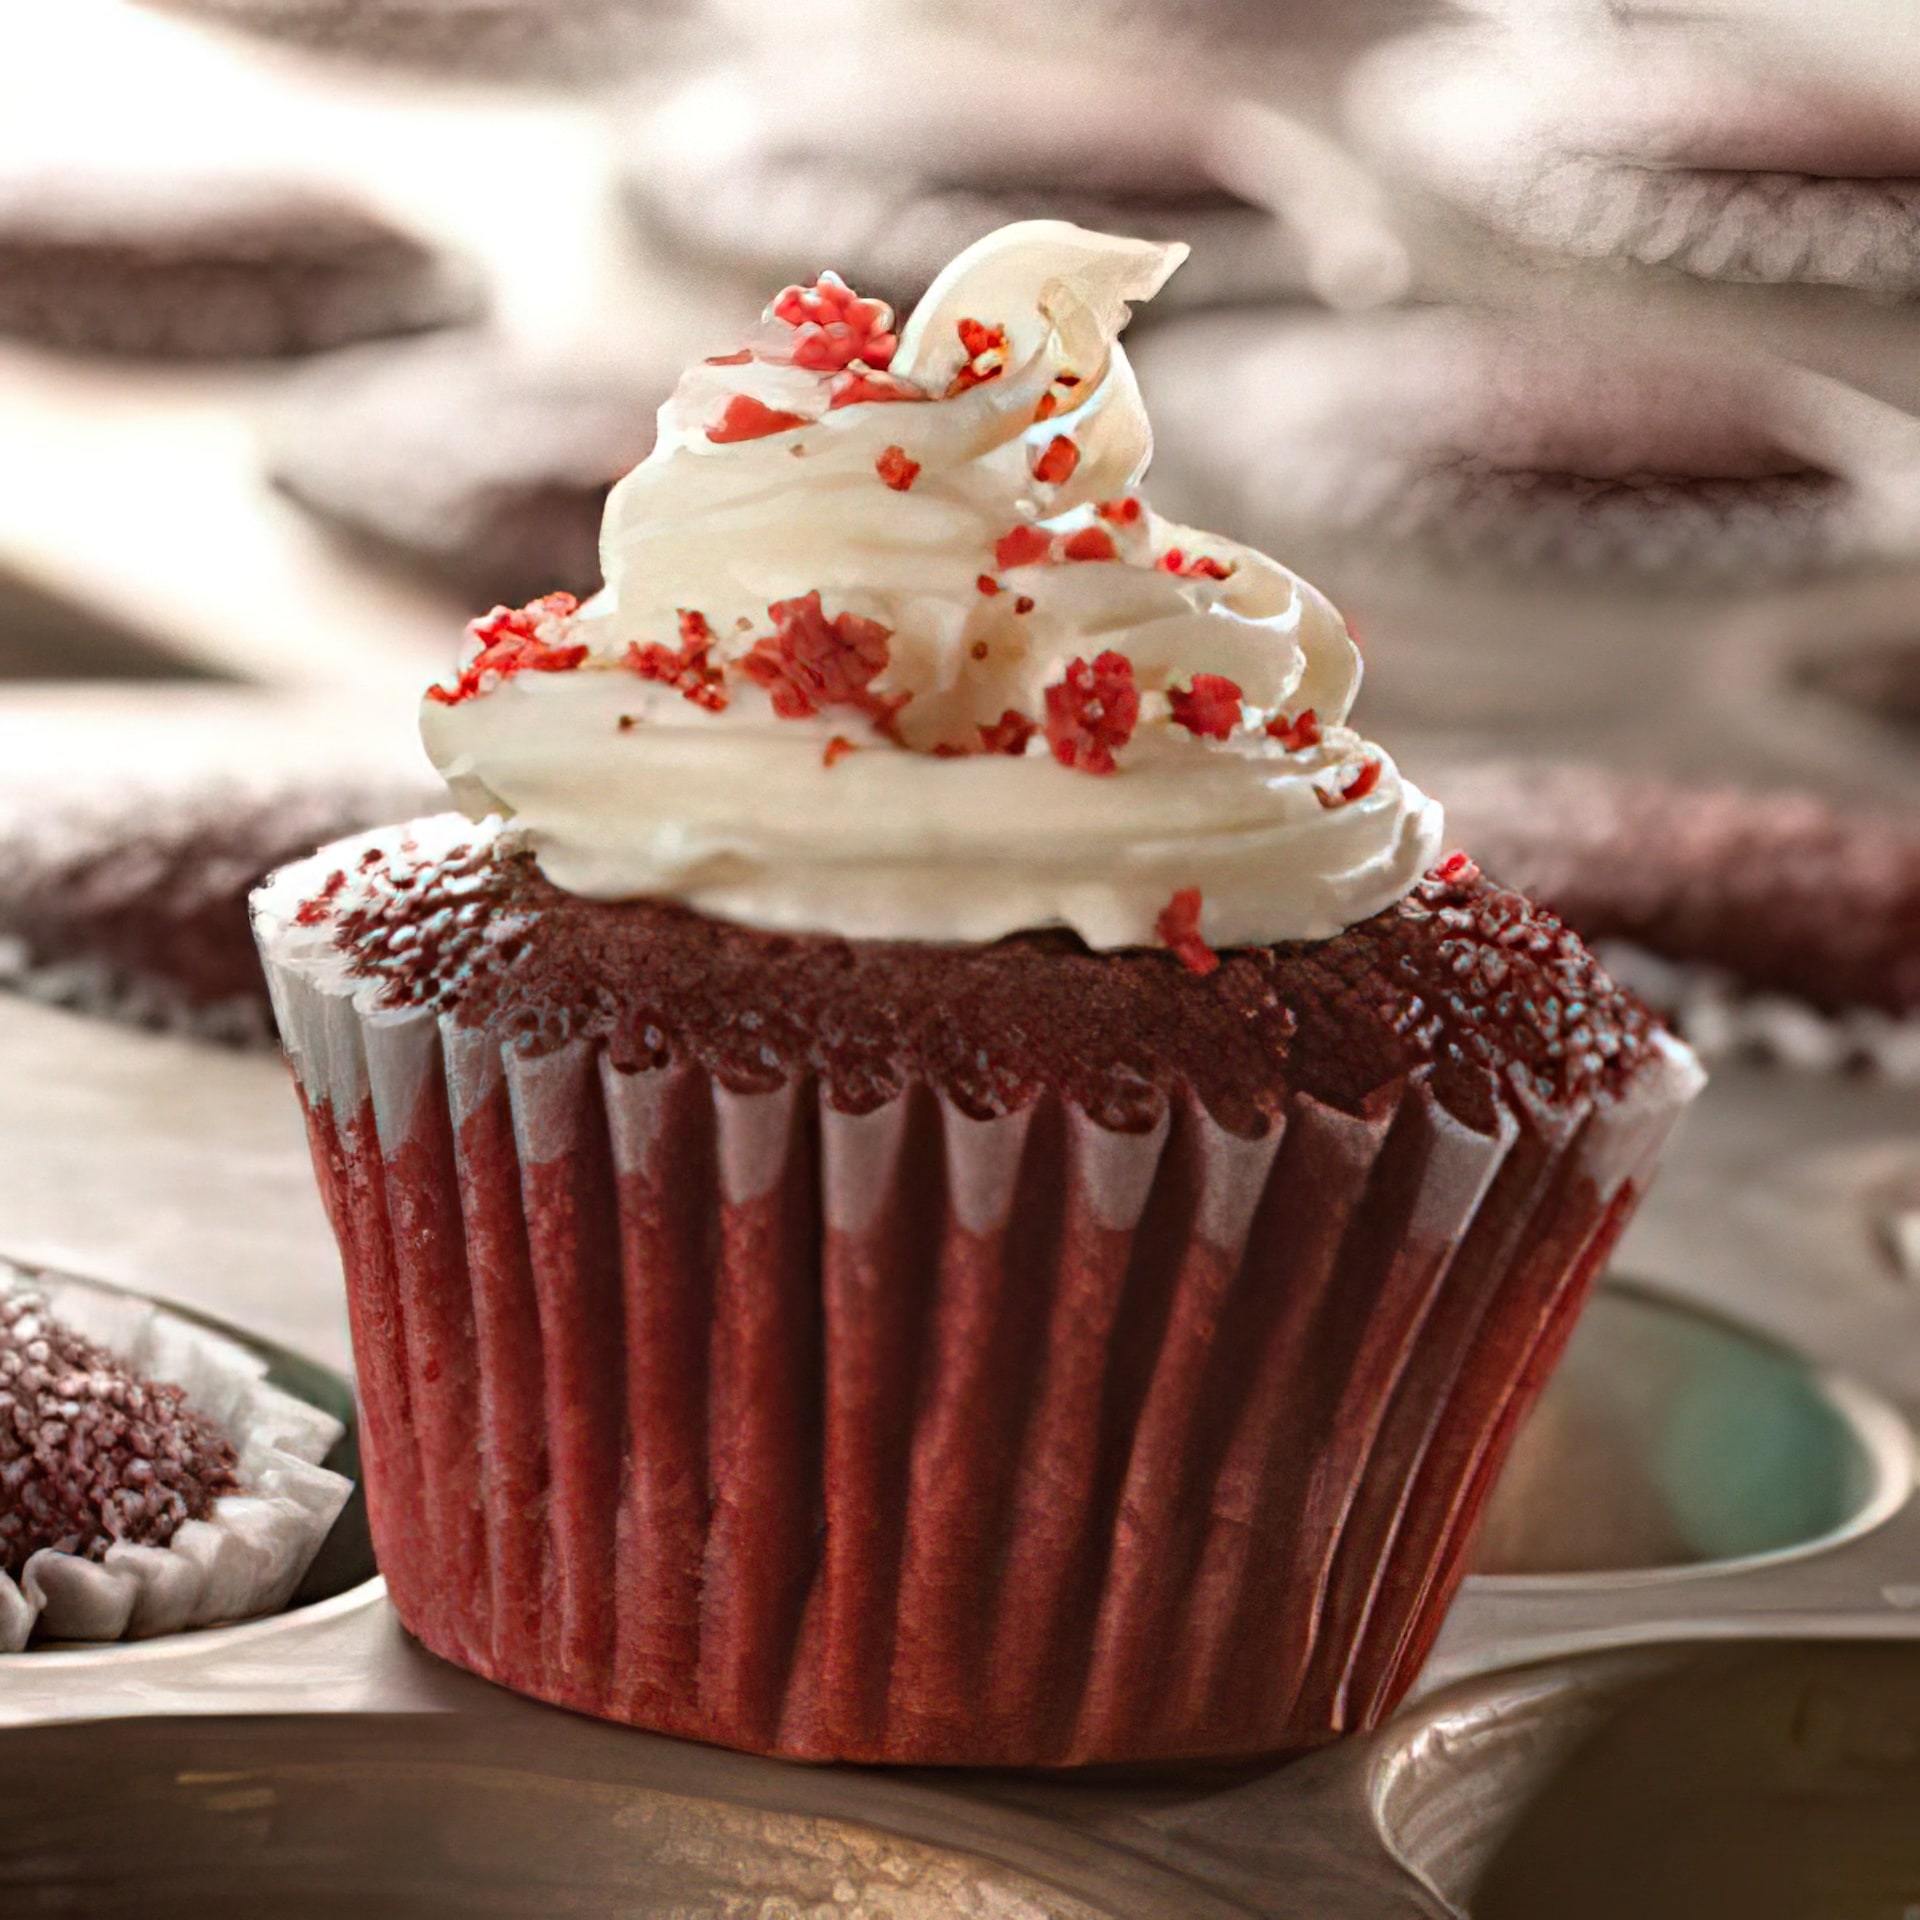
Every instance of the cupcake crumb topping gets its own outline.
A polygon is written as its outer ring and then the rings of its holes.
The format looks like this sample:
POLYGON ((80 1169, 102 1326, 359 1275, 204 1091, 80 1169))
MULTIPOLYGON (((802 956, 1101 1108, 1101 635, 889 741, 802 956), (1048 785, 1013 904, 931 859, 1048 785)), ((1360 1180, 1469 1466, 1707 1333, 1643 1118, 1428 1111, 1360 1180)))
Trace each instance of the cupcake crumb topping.
POLYGON ((1151 949, 1094 955, 1060 928, 1021 934, 977 948, 767 932, 707 918, 666 900, 596 903, 553 887, 515 836, 448 819, 431 854, 382 836, 330 911, 330 945, 387 1006, 424 1006, 536 1055, 597 1034, 623 1069, 695 1060, 741 1091, 816 1072, 838 1108, 865 1112, 915 1076, 929 1079, 977 1118, 1014 1111, 1056 1087, 1106 1126, 1140 1131, 1187 1085, 1230 1131, 1259 1134, 1292 1089, 1355 1112, 1370 1090, 1424 1068, 1449 1111, 1482 1130, 1521 1097, 1554 1103, 1619 1092, 1656 1047, 1657 1022, 1609 981, 1577 937, 1551 914, 1488 880, 1464 854, 1443 860, 1400 901, 1330 941, 1240 948, 1202 933, 1214 904, 1195 886, 1161 896, 1151 949), (988 1048, 959 1042, 985 1019, 997 1036, 988 1048))
POLYGON ((141 1379, 103 1349, 71 1332, 52 1317, 43 1298, 28 1291, 0 1291, 0 1571, 17 1578, 34 1552, 45 1549, 98 1560, 116 1543, 165 1546, 186 1521, 206 1518, 218 1496, 237 1490, 237 1455, 209 1421, 188 1406, 182 1388, 141 1379))

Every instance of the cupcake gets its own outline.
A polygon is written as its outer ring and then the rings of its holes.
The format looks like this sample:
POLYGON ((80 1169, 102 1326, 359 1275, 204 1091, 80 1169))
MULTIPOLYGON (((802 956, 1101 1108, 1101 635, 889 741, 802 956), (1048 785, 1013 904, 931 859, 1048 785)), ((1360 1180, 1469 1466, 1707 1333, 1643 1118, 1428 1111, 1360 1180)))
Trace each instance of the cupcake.
POLYGON ((1665 1012, 1703 1057, 1752 1051, 1805 1067, 1872 1066, 1895 1079, 1920 1080, 1920 832, 1894 812, 1845 811, 1809 792, 1687 784, 1575 762, 1486 761, 1441 772, 1450 817, 1492 872, 1527 891, 1608 955, 1608 964, 1665 1012))
POLYGON ((257 894, 255 921, 349 1280, 375 1542, 401 1619, 429 1648, 510 1686, 588 1712, 739 1748, 811 1759, 1045 1766, 1274 1754, 1373 1723, 1409 1684, 1439 1623, 1487 1488, 1698 1071, 1557 923, 1442 849, 1439 812, 1346 723, 1360 657, 1330 604, 1264 555, 1158 517, 1138 492, 1151 435, 1117 332, 1183 251, 1038 221, 993 233, 944 270, 904 327, 830 277, 778 297, 751 342, 692 369, 662 411, 656 449, 608 501, 604 592, 583 608, 557 597, 477 622, 458 679, 426 694, 422 730, 461 810, 334 844, 257 894))
POLYGON ((382 819, 422 797, 427 781, 340 776, 171 783, 149 771, 101 794, 51 794, 37 775, 0 781, 0 988, 96 1016, 238 1046, 267 1047, 274 1043, 267 991, 249 929, 247 898, 265 876, 315 842, 382 819))
POLYGON ((259 358, 319 352, 351 342, 469 323, 485 308, 485 291, 474 269, 355 199, 295 178, 199 171, 156 179, 144 167, 135 175, 100 169, 9 169, 0 174, 0 334, 86 352, 191 360, 259 358))
POLYGON ((350 1481, 319 1464, 342 1433, 339 1422, 267 1382, 265 1362, 218 1335, 138 1298, 0 1263, 0 1655, 18 1653, 34 1641, 115 1641, 228 1623, 278 1611, 288 1604, 352 1490, 350 1481))

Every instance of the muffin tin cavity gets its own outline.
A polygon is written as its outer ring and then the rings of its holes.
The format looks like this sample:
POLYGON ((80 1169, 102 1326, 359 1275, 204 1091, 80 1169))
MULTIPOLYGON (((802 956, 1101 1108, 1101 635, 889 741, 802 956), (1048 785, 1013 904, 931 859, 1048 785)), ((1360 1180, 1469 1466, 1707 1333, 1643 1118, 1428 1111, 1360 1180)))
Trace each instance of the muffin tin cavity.
POLYGON ((1737 1913, 1750 1920, 1813 1914, 1906 1915, 1920 1906, 1920 1643, 1787 1641, 1770 1645, 1615 1652, 1509 1673, 1454 1690, 1403 1722, 1377 1755, 1370 1786, 1375 1818, 1390 1850, 1456 1911, 1483 1920, 1591 1920, 1631 1913, 1639 1920, 1695 1920, 1704 1913, 1737 1913))
POLYGON ((1481 1579, 1595 1578, 1818 1551, 1867 1531, 1901 1503, 1912 1476, 1911 1449, 1897 1416, 1854 1384, 1821 1371, 1736 1325, 1620 1282, 1601 1290, 1580 1322, 1564 1361, 1518 1439, 1490 1506, 1475 1558, 1481 1579))
POLYGON ((1014 1920, 1080 1920, 1147 1909, 1088 1904, 1022 1870, 803 1805, 786 1782, 709 1764, 700 1751, 590 1728, 565 1716, 532 1710, 505 1716, 344 1714, 98 1722, 24 1729, 0 1740, 0 1897, 7 1909, 153 1920, 272 1914, 283 1920, 385 1916, 720 1914, 856 1913, 880 1920, 988 1913, 1014 1920))

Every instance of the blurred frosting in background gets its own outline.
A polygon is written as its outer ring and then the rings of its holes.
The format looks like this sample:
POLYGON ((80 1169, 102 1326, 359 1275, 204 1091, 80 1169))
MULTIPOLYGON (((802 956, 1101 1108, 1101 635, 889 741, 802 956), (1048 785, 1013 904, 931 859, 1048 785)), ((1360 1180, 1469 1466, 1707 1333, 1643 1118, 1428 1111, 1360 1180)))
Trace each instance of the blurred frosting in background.
POLYGON ((1160 445, 1151 485, 1167 512, 1276 552, 1349 611, 1370 659, 1358 720, 1390 724, 1411 773, 1445 797, 1454 778, 1491 836, 1525 784, 1483 770, 1521 757, 1657 779, 1804 789, 1903 831, 1920 792, 1920 43, 1906 0, 1853 0, 1842 12, 1757 0, 1687 4, 1076 0, 994 31, 921 0, 68 0, 52 8, 0 5, 0 65, 14 81, 0 140, 0 578, 0 805, 87 805, 60 858, 112 862, 112 813, 169 820, 167 872, 188 870, 207 791, 247 793, 245 847, 423 779, 411 703, 486 605, 598 585, 595 530, 611 484, 646 454, 675 368, 737 337, 778 286, 830 268, 904 312, 943 261, 1003 222, 1038 215, 1193 247, 1133 338, 1160 445))

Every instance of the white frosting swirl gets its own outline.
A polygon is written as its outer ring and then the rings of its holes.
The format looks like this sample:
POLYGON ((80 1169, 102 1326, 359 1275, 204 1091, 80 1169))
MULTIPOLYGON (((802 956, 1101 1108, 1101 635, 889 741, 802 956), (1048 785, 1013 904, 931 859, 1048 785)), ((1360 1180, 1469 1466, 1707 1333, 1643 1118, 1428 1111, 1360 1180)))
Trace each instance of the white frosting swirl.
POLYGON ((578 668, 493 677, 422 710, 427 748, 468 812, 509 815, 554 883, 588 897, 666 896, 747 924, 863 937, 979 941, 1024 928, 1065 924, 1097 948, 1149 944, 1175 891, 1201 890, 1200 934, 1215 946, 1326 937, 1403 896, 1439 851, 1440 812, 1343 723, 1359 680, 1359 656, 1338 614, 1314 588, 1254 550, 1163 521, 1133 495, 1152 448, 1145 410, 1117 337, 1129 300, 1150 296, 1186 251, 1032 221, 990 235, 948 266, 902 330, 889 378, 929 398, 832 405, 851 375, 790 364, 792 328, 771 319, 758 355, 694 367, 662 410, 656 451, 613 491, 602 530, 606 591, 548 637, 589 651, 578 668), (738 665, 771 629, 770 607, 817 591, 828 618, 848 613, 886 628, 886 661, 867 703, 787 719, 738 665), (1043 726, 1022 753, 965 751, 1009 711, 1040 723, 1071 662, 1124 655, 1140 693, 1139 718, 1104 776, 1056 759, 1043 726), (709 660, 728 672, 725 711, 711 711, 625 666, 631 646, 677 647, 689 609, 716 635, 709 660), (1174 713, 1195 675, 1223 676, 1240 690, 1238 722, 1224 739, 1191 732, 1174 713), (711 438, 739 396, 805 423, 746 439, 711 438), (1002 328, 1007 342, 970 365, 1002 372, 966 387, 962 321, 1002 328), (1312 709, 1321 738, 1292 750, 1265 727, 1312 709), (1113 558, 1066 558, 1074 534, 1111 540, 1113 558), (1024 562, 1000 542, 1015 528, 1049 556, 1024 562), (1167 569, 1170 550, 1209 564, 1199 576, 1167 569))

